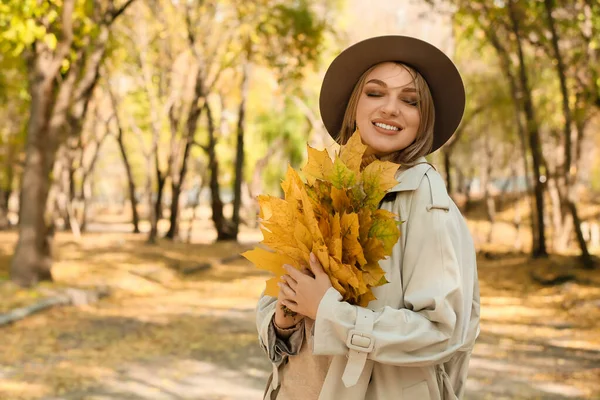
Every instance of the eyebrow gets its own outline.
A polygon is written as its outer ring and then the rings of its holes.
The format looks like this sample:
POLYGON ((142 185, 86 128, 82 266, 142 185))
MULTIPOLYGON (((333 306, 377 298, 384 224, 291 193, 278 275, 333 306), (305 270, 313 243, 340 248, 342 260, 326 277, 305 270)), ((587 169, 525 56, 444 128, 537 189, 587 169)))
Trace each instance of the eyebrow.
MULTIPOLYGON (((370 79, 366 84, 372 83, 377 84, 383 87, 387 88, 388 86, 385 82, 378 79, 370 79)), ((412 87, 404 87, 402 91, 409 92, 417 92, 416 88, 412 87)))

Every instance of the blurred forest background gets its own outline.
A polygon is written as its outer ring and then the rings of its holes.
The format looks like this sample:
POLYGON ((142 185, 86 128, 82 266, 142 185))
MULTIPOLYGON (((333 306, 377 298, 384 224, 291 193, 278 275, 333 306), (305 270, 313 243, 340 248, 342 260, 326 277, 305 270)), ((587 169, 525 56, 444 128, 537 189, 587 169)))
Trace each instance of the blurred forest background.
POLYGON ((600 326, 600 114, 600 3, 596 0, 247 0, 5 0, 0 3, 0 314, 0 395, 1 399, 259 398, 269 369, 260 354, 252 324, 252 309, 267 277, 236 255, 259 242, 257 194, 281 194, 279 184, 289 163, 298 169, 306 160, 306 144, 335 151, 318 112, 319 85, 330 60, 349 44, 380 34, 406 34, 434 43, 455 61, 465 80, 468 98, 464 120, 452 140, 429 158, 444 176, 450 193, 469 220, 479 253, 483 301, 482 340, 468 391, 470 398, 597 398, 600 394, 600 326), (186 379, 169 375, 174 370, 187 372, 186 379))

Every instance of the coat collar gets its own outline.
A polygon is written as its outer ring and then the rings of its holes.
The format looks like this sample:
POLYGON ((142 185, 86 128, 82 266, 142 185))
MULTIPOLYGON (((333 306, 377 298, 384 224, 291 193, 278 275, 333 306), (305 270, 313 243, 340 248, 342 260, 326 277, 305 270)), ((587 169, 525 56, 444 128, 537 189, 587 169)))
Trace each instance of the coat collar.
POLYGON ((423 177, 427 171, 434 167, 428 163, 424 156, 416 160, 417 165, 407 169, 400 169, 397 173, 395 177, 399 183, 387 192, 413 191, 418 188, 423 177))

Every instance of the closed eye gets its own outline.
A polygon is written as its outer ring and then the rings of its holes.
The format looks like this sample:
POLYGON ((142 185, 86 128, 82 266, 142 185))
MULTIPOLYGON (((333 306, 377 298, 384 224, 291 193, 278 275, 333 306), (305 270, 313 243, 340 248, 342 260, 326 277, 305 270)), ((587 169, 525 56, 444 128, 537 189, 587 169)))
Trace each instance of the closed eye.
POLYGON ((419 104, 419 100, 414 98, 403 98, 400 100, 407 104, 413 106, 415 106, 419 104))

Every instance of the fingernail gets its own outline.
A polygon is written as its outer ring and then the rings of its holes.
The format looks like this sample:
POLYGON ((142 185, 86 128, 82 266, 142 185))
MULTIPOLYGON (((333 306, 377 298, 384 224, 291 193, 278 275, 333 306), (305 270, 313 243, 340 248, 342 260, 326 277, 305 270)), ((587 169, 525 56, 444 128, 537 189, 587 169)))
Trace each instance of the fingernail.
POLYGON ((317 261, 316 258, 315 254, 311 252, 310 255, 310 259, 312 262, 316 262, 317 261))

